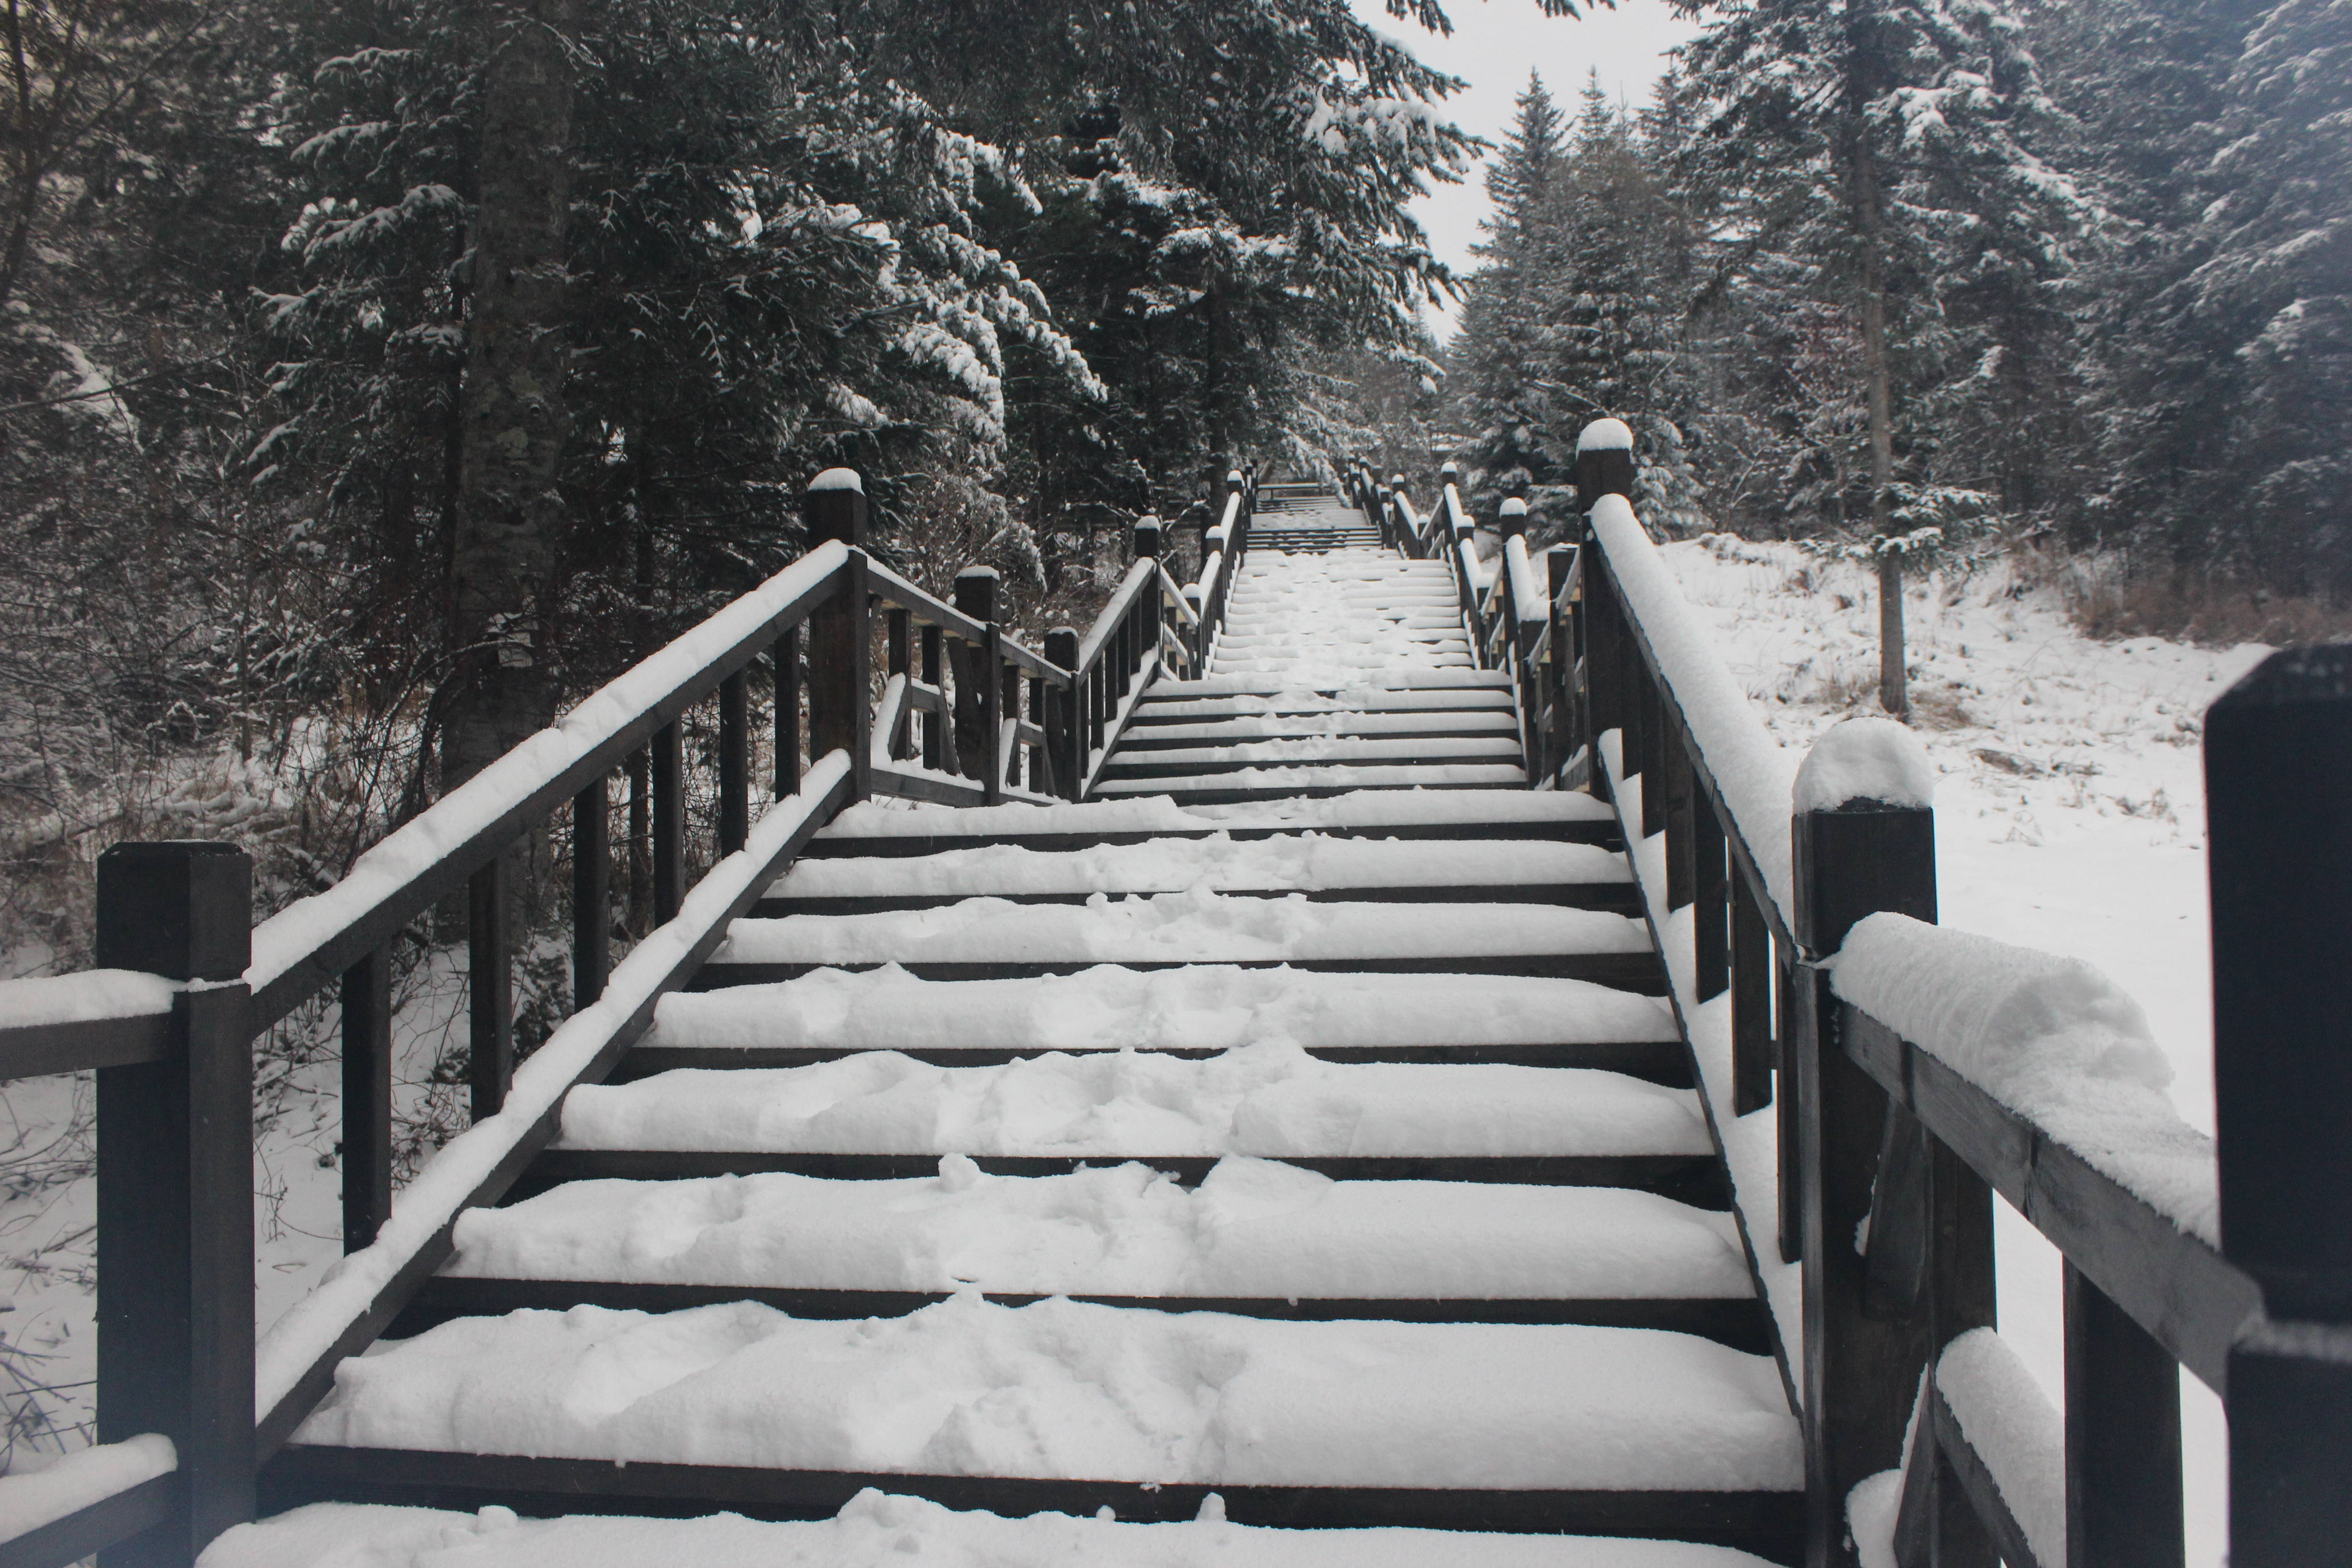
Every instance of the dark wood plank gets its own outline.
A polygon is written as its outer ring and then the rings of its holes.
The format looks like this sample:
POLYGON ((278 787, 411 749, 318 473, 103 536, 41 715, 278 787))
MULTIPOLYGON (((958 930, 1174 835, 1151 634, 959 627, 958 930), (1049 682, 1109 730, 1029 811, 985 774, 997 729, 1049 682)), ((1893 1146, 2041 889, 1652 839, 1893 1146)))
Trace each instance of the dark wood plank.
MULTIPOLYGON (((1718 1160, 1709 1155, 1420 1156, 1282 1156, 1281 1162, 1342 1181, 1404 1180, 1633 1188, 1658 1193, 1696 1206, 1719 1211, 1728 1208, 1728 1187, 1718 1160)), ((919 1179, 937 1176, 940 1154, 678 1151, 547 1149, 501 1195, 512 1203, 572 1181, 607 1179, 654 1181, 777 1173, 844 1180, 919 1179)), ((1084 1168, 1137 1163, 1167 1173, 1187 1186, 1198 1184, 1217 1163, 1217 1156, 1130 1153, 1101 1156, 974 1156, 975 1165, 987 1173, 1010 1176, 1055 1176, 1084 1168)))
POLYGON ((2042 1563, 2032 1553, 2023 1531, 2001 1495, 1988 1466, 1968 1441, 1939 1390, 1930 1390, 1930 1419, 1934 1422, 1937 1448, 2009 1568, 2065 1568, 2064 1564, 2042 1563))
MULTIPOLYGON (((468 887, 467 975, 470 1114, 476 1123, 496 1114, 503 1104, 513 1070, 513 1028, 511 919, 513 853, 494 858, 476 872, 468 887)), ((657 907, 659 903, 659 830, 656 826, 657 907)), ((656 823, 662 817, 656 798, 656 823)))
MULTIPOLYGON (((105 1549, 131 1542, 122 1554, 134 1562, 168 1561, 173 1546, 164 1539, 169 1522, 179 1510, 184 1484, 178 1474, 155 1477, 103 1500, 0 1543, 0 1568, 65 1568, 105 1549), (152 1531, 157 1539, 141 1542, 134 1539, 152 1531)), ((121 1558, 110 1554, 109 1566, 121 1558)))
POLYGON ((721 1509, 765 1519, 828 1518, 866 1487, 1015 1518, 1047 1510, 1083 1517, 1108 1508, 1117 1518, 1139 1521, 1195 1519, 1207 1492, 1217 1491, 1234 1522, 1294 1528, 1391 1527, 1628 1536, 1728 1545, 1783 1564, 1796 1562, 1796 1494, 1771 1492, 1593 1492, 1276 1487, 796 1471, 368 1449, 301 1447, 286 1448, 266 1472, 265 1504, 273 1511, 328 1499, 473 1510, 497 1502, 536 1516, 597 1511, 656 1516, 696 1516, 721 1509))
POLYGON ((152 1062, 161 1059, 169 1047, 170 1018, 168 1012, 133 1016, 10 1027, 0 1031, 0 1080, 152 1062))
MULTIPOLYGON (((1769 1335, 1756 1298, 1635 1298, 1592 1300, 1429 1298, 1397 1299, 1160 1298, 1077 1294, 1072 1300, 1125 1309, 1165 1312, 1208 1312, 1297 1321, 1371 1321, 1623 1327, 1686 1333, 1754 1354, 1770 1354, 1769 1335)), ((587 1280, 531 1280, 437 1277, 427 1283, 385 1333, 388 1339, 406 1338, 457 1318, 495 1316, 520 1310, 565 1310, 579 1304, 658 1313, 750 1300, 807 1321, 898 1317, 950 1299, 946 1292, 620 1283, 587 1280)), ((989 1291, 989 1301, 1016 1307, 1049 1299, 1046 1295, 989 1291)))
POLYGON ((2169 1354, 2071 1264, 2063 1267, 2065 1359, 2067 1568, 2179 1568, 2185 1557, 2179 1392, 2177 1364, 2169 1354))
POLYGON ((394 1194, 392 1136, 392 970, 390 947, 382 947, 345 973, 341 994, 341 1202, 343 1249, 347 1254, 371 1244, 390 1215, 394 1194))

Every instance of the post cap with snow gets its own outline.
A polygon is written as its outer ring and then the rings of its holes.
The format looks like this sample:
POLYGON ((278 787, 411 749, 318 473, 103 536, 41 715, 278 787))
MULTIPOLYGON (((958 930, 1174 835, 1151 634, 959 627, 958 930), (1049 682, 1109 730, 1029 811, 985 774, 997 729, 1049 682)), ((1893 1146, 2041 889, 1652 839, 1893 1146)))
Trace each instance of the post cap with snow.
POLYGON ((820 471, 812 480, 803 496, 803 515, 812 544, 835 540, 854 547, 864 544, 869 508, 860 476, 852 468, 837 467, 820 471))
POLYGON ((1402 490, 1405 486, 1405 477, 1400 472, 1392 475, 1389 484, 1393 490, 1402 490))
POLYGON ((1459 471, 1457 463, 1449 459, 1442 465, 1439 471, 1442 481, 1449 484, 1458 482, 1459 471))
POLYGON ((984 564, 972 564, 958 572, 952 586, 952 601, 955 608, 964 615, 982 622, 995 619, 997 585, 1001 575, 997 569, 984 564))
POLYGON ((1625 423, 1613 417, 1607 417, 1589 423, 1580 433, 1577 448, 1579 453, 1594 450, 1631 450, 1633 445, 1633 432, 1625 423))
POLYGON ((1135 521, 1133 532, 1134 553, 1138 558, 1155 557, 1160 553, 1162 524, 1156 515, 1147 514, 1135 521))
POLYGON ((1228 471, 1225 481, 1228 489, 1236 491, 1244 488, 1245 481, 1244 476, 1240 468, 1233 468, 1228 471))
POLYGON ((1798 771, 1792 790, 1792 811, 1799 816, 1816 811, 1932 809, 1936 771, 1918 738, 1906 727, 1886 717, 1864 716, 1848 719, 1832 727, 1815 742, 1798 771))
POLYGON ((1498 531, 1503 537, 1524 536, 1528 526, 1528 509, 1524 499, 1514 497, 1506 499, 1501 504, 1498 514, 1498 531))

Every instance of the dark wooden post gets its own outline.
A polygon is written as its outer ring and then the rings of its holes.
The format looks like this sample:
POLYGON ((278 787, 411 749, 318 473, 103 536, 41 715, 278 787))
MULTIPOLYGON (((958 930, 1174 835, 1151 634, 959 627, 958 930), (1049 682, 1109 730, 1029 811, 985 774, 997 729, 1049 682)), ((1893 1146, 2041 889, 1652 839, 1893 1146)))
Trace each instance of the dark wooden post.
POLYGON ((2184 1560, 2179 1369, 2171 1355, 2069 1262, 2063 1266, 2065 1358, 2067 1568, 2179 1568, 2184 1560))
POLYGON ((801 775, 800 628, 796 626, 780 633, 772 647, 772 661, 775 691, 773 718, 774 773, 773 797, 780 799, 797 793, 801 775))
POLYGON ((1735 1115, 1746 1115, 1771 1104, 1775 1047, 1771 983, 1772 961, 1770 931, 1759 901, 1744 870, 1734 865, 1727 879, 1730 897, 1730 952, 1735 1115))
POLYGON ((656 926, 667 923, 678 913, 684 892, 685 789, 681 721, 675 721, 656 731, 649 747, 649 764, 652 802, 654 918, 656 926))
POLYGON ((812 760, 839 748, 849 754, 850 799, 864 800, 870 793, 870 655, 865 544, 868 509, 858 475, 844 468, 820 472, 803 495, 803 515, 811 545, 835 540, 851 547, 838 591, 814 609, 809 621, 809 723, 812 760))
POLYGON ((1135 560, 1155 559, 1161 553, 1162 524, 1155 515, 1145 515, 1135 523, 1133 533, 1133 552, 1135 560))
MULTIPOLYGON (((913 681, 913 627, 908 611, 894 606, 887 611, 885 619, 886 676, 900 676, 913 681)), ((909 692, 908 704, 902 709, 904 731, 896 730, 887 740, 887 753, 895 760, 912 756, 915 749, 911 730, 917 721, 909 692)))
POLYGON ((1056 760, 1055 768, 1059 792, 1066 800, 1078 800, 1084 784, 1085 731, 1080 710, 1081 688, 1076 677, 1080 635, 1070 626, 1057 626, 1047 632, 1044 652, 1048 661, 1073 672, 1074 687, 1048 693, 1048 743, 1056 760))
MULTIPOLYGON (((944 715, 929 711, 922 718, 922 766, 932 770, 959 771, 949 745, 944 715)), ((942 667, 942 633, 940 627, 926 625, 920 630, 921 679, 936 690, 944 691, 942 667)))
POLYGON ((999 680, 998 731, 1004 787, 1016 787, 1024 784, 1023 751, 1017 741, 1006 740, 1003 731, 1020 719, 1023 684, 1019 664, 1003 656, 1007 641, 1000 632, 995 641, 999 680))
POLYGON ((183 1486, 165 1521, 107 1554, 108 1568, 183 1568, 220 1531, 252 1518, 255 1505, 251 1056, 244 973, 250 961, 251 862, 244 851, 225 843, 118 843, 99 858, 95 963, 206 984, 175 996, 164 1060, 98 1069, 97 1239, 98 1438, 109 1444, 152 1431, 173 1440, 183 1486))
POLYGON ((1549 698, 1550 716, 1544 764, 1546 778, 1559 778, 1580 736, 1582 726, 1577 710, 1578 683, 1577 668, 1580 626, 1580 601, 1563 611, 1559 602, 1577 567, 1577 547, 1564 544, 1553 546, 1545 554, 1549 629, 1549 698))
POLYGON ((1857 800, 1835 809, 1801 813, 1794 817, 1795 932, 1809 960, 1798 969, 1797 1104, 1802 1237, 1804 1343, 1802 1373, 1807 1480, 1807 1563, 1816 1568, 1851 1568, 1857 1561, 1847 1542, 1844 1500, 1861 1479, 1899 1464, 1913 1387, 1932 1347, 1927 1313, 1885 1320, 1866 1311, 1868 1264, 1853 1242, 1869 1213, 1887 1114, 1887 1096, 1837 1045, 1836 1006, 1826 973, 1810 961, 1835 953, 1853 924, 1870 913, 1889 910, 1933 921, 1937 913, 1932 811, 1857 800))
MULTIPOLYGON (((503 850, 472 875, 468 884, 468 990, 470 1113, 478 1123, 501 1109, 513 1067, 512 948, 510 925, 514 850, 503 850)), ((661 799, 656 795, 656 920, 666 921, 676 912, 674 902, 665 913, 660 909, 661 799)))
POLYGON ((1730 982, 1729 964, 1728 893, 1725 832, 1712 797, 1689 780, 1691 797, 1690 823, 1694 874, 1696 992, 1700 1002, 1709 1001, 1727 989, 1730 982))
POLYGON ((600 996, 610 973, 610 858, 607 781, 600 777, 575 795, 572 804, 572 1001, 575 1010, 589 1006, 600 996))
MULTIPOLYGON (((1688 734, 1678 720, 1669 716, 1664 692, 1657 693, 1665 829, 1667 834, 1666 879, 1669 910, 1690 906, 1696 899, 1701 874, 1699 837, 1696 826, 1697 795, 1688 734)), ((1719 827, 1712 840, 1718 858, 1722 850, 1719 827)))
POLYGON ((1576 480, 1579 507, 1588 513, 1604 495, 1632 496, 1634 470, 1630 432, 1620 421, 1606 419, 1590 423, 1580 435, 1576 461, 1576 480))
POLYGON ((748 840, 750 823, 749 797, 751 754, 747 680, 740 670, 723 679, 719 690, 719 775, 718 850, 721 858, 740 850, 748 840))
POLYGON ((2340 1562, 2352 1542, 2352 644, 2277 652, 2222 695, 2205 720, 2221 1217, 2223 1252, 2261 1287, 2266 1319, 2244 1331, 2230 1355, 2226 1397, 2231 1451, 2230 1561, 2234 1568, 2340 1562))
POLYGON ((347 1254, 370 1245, 389 1216, 392 1200, 392 950, 387 942, 345 971, 341 984, 342 1173, 342 1244, 347 1254))
POLYGON ((951 589, 955 609, 987 626, 981 647, 953 649, 950 658, 961 652, 955 707, 957 747, 967 769, 980 768, 985 804, 999 804, 1003 774, 998 719, 1000 710, 999 667, 1003 659, 995 631, 999 574, 994 568, 974 564, 960 572, 951 589))

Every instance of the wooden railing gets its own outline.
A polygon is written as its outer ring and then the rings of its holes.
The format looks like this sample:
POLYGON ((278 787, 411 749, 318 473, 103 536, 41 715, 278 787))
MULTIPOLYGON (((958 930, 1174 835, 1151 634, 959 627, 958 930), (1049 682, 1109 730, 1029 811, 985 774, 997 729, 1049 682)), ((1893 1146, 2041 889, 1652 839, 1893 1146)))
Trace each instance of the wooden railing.
POLYGON ((1112 743, 1125 707, 1160 662, 1188 670, 1200 645, 1198 623, 1156 560, 1157 525, 1139 536, 1139 562, 1087 638, 1058 629, 1040 655, 999 626, 993 572, 968 570, 947 605, 875 560, 865 550, 866 500, 847 469, 821 475, 803 500, 812 548, 803 558, 616 679, 377 845, 334 887, 254 926, 249 858, 232 845, 119 844, 100 858, 94 973, 0 984, 0 1079, 91 1069, 98 1078, 98 1445, 34 1477, 0 1478, 0 1568, 55 1568, 111 1547, 142 1563, 187 1563, 219 1531, 253 1515, 257 1472, 331 1387, 334 1366, 371 1343, 447 1256, 457 1215, 496 1200, 556 1134, 563 1094, 605 1076, 650 1025, 658 998, 679 986, 842 805, 879 794, 961 805, 1081 796, 1094 751, 1112 743), (344 1259, 257 1347, 253 1334, 252 1100, 254 1042, 306 1003, 325 995, 341 1004, 344 1259), (392 1157, 392 942, 460 893, 467 912, 472 1121, 394 1197, 392 1157), (516 845, 568 822, 572 868, 572 1012, 526 1061, 515 1063, 512 994, 516 845), (624 768, 647 790, 653 928, 614 965, 608 784, 624 768), (683 723, 704 702, 717 704, 715 864, 689 887, 683 723), (772 804, 753 811, 753 686, 772 692, 772 804), (869 668, 878 632, 887 668, 869 668))
POLYGON ((2038 957, 1937 929, 1933 810, 1913 802, 1856 799, 1792 813, 1792 770, 1693 617, 1631 507, 1632 452, 1607 437, 1579 454, 1586 535, 1567 576, 1582 613, 1547 625, 1558 668, 1572 669, 1594 788, 1615 801, 1685 1019, 1728 992, 1727 1039, 1694 1036, 1707 1109, 1717 1125, 1769 1110, 1778 1169, 1733 1173, 1760 1291, 1776 1306, 1784 1373, 1804 1417, 1810 1564, 1856 1563, 1849 1501, 1865 1480, 1900 1487, 1892 1544, 1898 1563, 2156 1568, 2183 1561, 2178 1367, 2222 1394, 2230 1425, 2231 1563, 2340 1563, 2352 1539, 2352 647, 2277 654, 2214 704, 2207 726, 2219 1148, 2161 1110, 2089 1142, 2069 1142, 2031 1096, 1975 1080, 1965 1043, 1927 1008, 1910 1037, 1852 997, 1898 1014, 1925 988, 1967 996, 1977 973, 2000 973, 2038 957), (2064 1255, 2066 1407, 2062 1423, 1994 1328, 1993 1193, 2000 1193, 2064 1255), (2145 1143, 2193 1187, 2219 1176, 2220 1241, 2194 1202, 2154 1193, 2128 1153, 2145 1143), (1917 957, 1908 981, 1871 984, 1890 940, 1917 957), (1801 1292, 1775 1298, 1767 1277, 1801 1264, 1801 1292))
POLYGON ((1228 472, 1225 483, 1226 491, 1217 521, 1204 530, 1201 549, 1201 568, 1195 583, 1182 591, 1182 597, 1193 609, 1197 619, 1196 646, 1198 665, 1204 669, 1213 655, 1216 640, 1223 628, 1226 603, 1234 583, 1237 580, 1246 551, 1255 504, 1255 467, 1248 472, 1237 468, 1228 472))

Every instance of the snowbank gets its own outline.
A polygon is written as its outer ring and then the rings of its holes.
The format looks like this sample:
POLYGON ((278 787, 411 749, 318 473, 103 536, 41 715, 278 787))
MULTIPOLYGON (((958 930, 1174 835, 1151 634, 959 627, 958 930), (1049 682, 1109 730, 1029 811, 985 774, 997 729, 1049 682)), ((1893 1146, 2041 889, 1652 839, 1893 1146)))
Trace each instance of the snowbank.
POLYGON ((868 1489, 827 1521, 765 1522, 726 1514, 687 1520, 585 1516, 526 1521, 498 1507, 475 1514, 368 1505, 317 1504, 227 1531, 200 1558, 200 1568, 642 1568, 648 1563, 692 1564, 694 1568, 869 1568, 901 1563, 918 1568, 1766 1568, 1761 1559, 1727 1548, 1644 1541, 1392 1529, 1296 1530, 1225 1523, 1222 1505, 1205 1506, 1194 1522, 1143 1524, 1043 1513, 1022 1519, 950 1510, 932 1502, 868 1489))
POLYGON ((1203 965, 1143 972, 1102 965, 1067 975, 962 982, 925 982, 890 964, 858 973, 825 968, 787 982, 664 996, 649 1044, 703 1047, 821 1047, 840 1049, 1224 1049, 1265 1041, 1290 1041, 1306 1047, 1528 1045, 1591 1040, 1672 1040, 1673 1018, 1663 1000, 1581 981, 1528 976, 1364 974, 1203 965))
POLYGON ((2182 1121, 2164 1090, 2173 1073, 2139 1005, 2090 963, 1881 912, 1856 923, 1832 964, 1835 993, 1940 1059, 2139 1196, 2185 1230, 2218 1246, 2218 1189, 2212 1142, 2182 1121))
POLYGON ((895 1052, 873 1052, 793 1069, 678 1069, 621 1086, 581 1086, 563 1103, 563 1144, 574 1148, 1118 1157, 1154 1155, 1359 1156, 1704 1154, 1712 1150, 1693 1093, 1599 1070, 1499 1065, 1335 1064, 1314 1059, 1295 1045, 1259 1044, 1202 1060, 1138 1052, 1058 1053, 985 1067, 936 1068, 895 1052))
POLYGON ((838 1182, 784 1173, 666 1182, 574 1182, 511 1206, 470 1210, 459 1218, 449 1274, 509 1279, 577 1279, 743 1287, 946 1292, 968 1286, 997 1293, 1262 1299, 1549 1300, 1748 1297, 1752 1287, 1728 1219, 1644 1192, 1607 1188, 1401 1181, 1336 1181, 1297 1167, 1241 1156, 1223 1159, 1196 1189, 1136 1163, 1036 1178, 992 1177, 961 1155, 946 1156, 936 1178, 838 1182))
POLYGON ((296 1442, 728 1466, 1240 1485, 1732 1489, 1793 1489, 1801 1483, 1798 1437, 1771 1362, 1689 1336, 1650 1331, 1565 1326, 1279 1321, 1207 1313, 1173 1314, 1050 1300, 1014 1309, 967 1293, 895 1320, 804 1321, 749 1302, 655 1314, 586 1307, 455 1321, 338 1367, 335 1390, 296 1434, 296 1442))
POLYGON ((1848 719, 1832 728, 1814 743, 1799 768, 1792 791, 1792 808, 1795 813, 1837 810, 1855 801, 1873 801, 1894 806, 1929 808, 1933 803, 1936 773, 1924 746, 1907 727, 1890 719, 1866 716, 1848 719))

